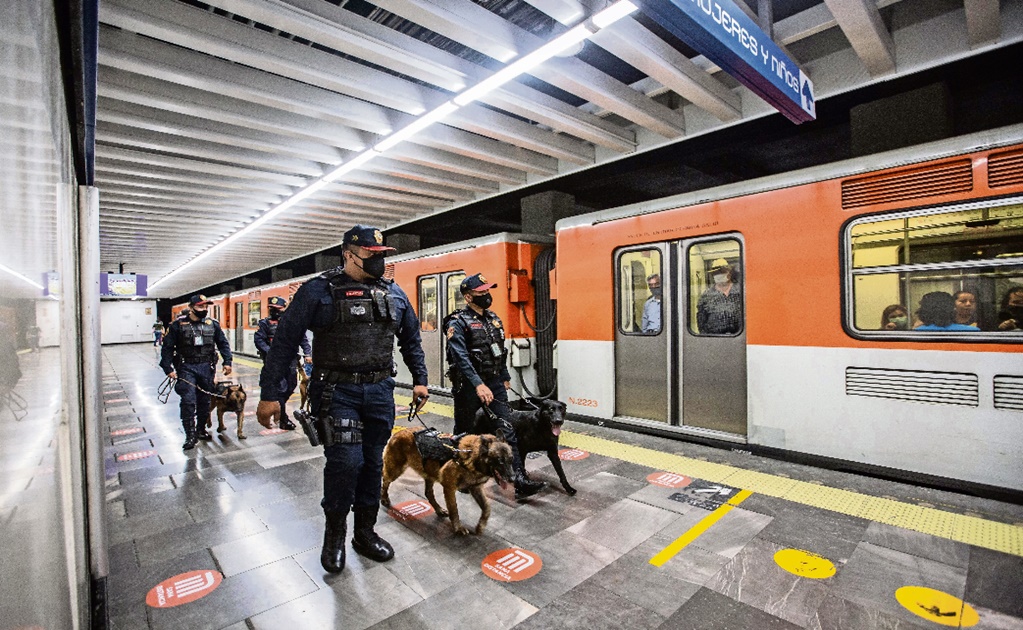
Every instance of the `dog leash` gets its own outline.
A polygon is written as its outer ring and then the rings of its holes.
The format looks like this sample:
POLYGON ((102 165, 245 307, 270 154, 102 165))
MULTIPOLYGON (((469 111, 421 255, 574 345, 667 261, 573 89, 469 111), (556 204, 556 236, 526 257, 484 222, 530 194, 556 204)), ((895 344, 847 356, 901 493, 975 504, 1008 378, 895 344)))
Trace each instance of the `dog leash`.
POLYGON ((538 411, 540 407, 534 403, 529 398, 525 396, 521 393, 510 386, 506 388, 519 396, 519 398, 538 411))
POLYGON ((226 396, 207 391, 197 385, 182 379, 173 379, 168 375, 160 385, 158 389, 157 399, 164 404, 168 402, 170 393, 174 387, 176 382, 180 381, 211 397, 226 399, 226 396))
POLYGON ((17 392, 12 389, 4 394, 0 395, 0 408, 5 406, 10 410, 16 421, 20 421, 27 416, 27 404, 24 398, 17 392))

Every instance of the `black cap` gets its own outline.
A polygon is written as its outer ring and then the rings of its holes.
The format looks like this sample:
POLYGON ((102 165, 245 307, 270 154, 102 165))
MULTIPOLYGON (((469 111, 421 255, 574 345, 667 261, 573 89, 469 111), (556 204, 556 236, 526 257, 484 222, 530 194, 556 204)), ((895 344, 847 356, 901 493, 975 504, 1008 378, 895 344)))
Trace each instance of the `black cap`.
POLYGON ((205 295, 200 294, 192 295, 189 301, 189 306, 191 307, 207 305, 213 303, 204 296, 205 295))
POLYGON ((464 294, 474 290, 487 290, 498 287, 496 283, 489 283, 481 273, 477 273, 464 279, 460 286, 461 293, 464 294))
POLYGON ((361 247, 370 251, 396 251, 395 248, 384 245, 384 239, 380 230, 376 228, 360 225, 355 225, 343 235, 343 245, 352 245, 361 247))
POLYGON ((273 296, 268 299, 268 306, 276 308, 285 308, 288 303, 286 299, 282 297, 277 296, 273 296))

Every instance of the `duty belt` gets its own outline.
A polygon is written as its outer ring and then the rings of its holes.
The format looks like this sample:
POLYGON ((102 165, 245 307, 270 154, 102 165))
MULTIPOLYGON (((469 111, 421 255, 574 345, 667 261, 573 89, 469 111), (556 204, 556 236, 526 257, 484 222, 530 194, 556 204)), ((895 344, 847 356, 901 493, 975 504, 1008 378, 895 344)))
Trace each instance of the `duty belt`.
POLYGON ((181 357, 180 361, 185 364, 213 364, 213 358, 204 358, 200 357, 192 358, 181 357))
POLYGON ((390 369, 368 372, 345 372, 314 367, 313 379, 316 381, 321 381, 332 384, 370 384, 377 383, 393 375, 390 369))

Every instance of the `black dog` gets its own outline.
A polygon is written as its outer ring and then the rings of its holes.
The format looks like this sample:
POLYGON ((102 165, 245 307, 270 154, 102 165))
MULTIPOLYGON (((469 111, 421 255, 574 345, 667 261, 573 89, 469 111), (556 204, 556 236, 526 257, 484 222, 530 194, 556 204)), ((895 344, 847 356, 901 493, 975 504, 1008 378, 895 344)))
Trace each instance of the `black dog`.
MULTIPOLYGON (((545 452, 553 466, 567 495, 575 495, 577 491, 571 487, 565 475, 562 463, 558 455, 560 431, 565 420, 566 406, 563 402, 545 399, 535 401, 539 408, 526 411, 508 410, 508 419, 514 427, 518 442, 519 455, 524 458, 529 452, 545 452)), ((484 409, 480 409, 476 416, 476 433, 492 433, 491 422, 484 409)))

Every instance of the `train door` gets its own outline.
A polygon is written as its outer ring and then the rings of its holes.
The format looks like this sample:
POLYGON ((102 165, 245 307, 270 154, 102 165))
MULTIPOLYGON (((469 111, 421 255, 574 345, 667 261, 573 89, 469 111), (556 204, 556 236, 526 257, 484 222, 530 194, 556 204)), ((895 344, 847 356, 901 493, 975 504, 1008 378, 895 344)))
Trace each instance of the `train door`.
POLYGON ((420 321, 420 330, 430 386, 450 387, 450 383, 446 375, 445 353, 446 349, 445 344, 446 339, 441 329, 441 323, 446 315, 459 307, 460 284, 466 275, 462 272, 449 272, 418 277, 418 301, 417 310, 420 321))
POLYGON ((678 316, 680 380, 680 426, 702 432, 713 431, 744 439, 747 434, 747 394, 744 268, 742 242, 739 234, 684 240, 679 245, 679 260, 683 261, 679 283, 680 307, 678 316))
POLYGON ((616 256, 615 406, 615 415, 630 418, 643 419, 666 423, 671 422, 669 387, 669 359, 674 327, 671 322, 673 297, 670 282, 662 282, 662 276, 671 277, 667 272, 670 249, 667 242, 620 250, 616 256))
MULTIPOLYGON (((463 271, 442 274, 443 289, 441 319, 445 318, 449 314, 462 307, 464 303, 460 290, 460 286, 466 275, 463 271)), ((451 382, 447 375, 446 350, 446 336, 441 333, 441 364, 443 368, 441 372, 441 381, 444 387, 451 388, 451 382)))
POLYGON ((244 339, 245 305, 244 301, 239 300, 235 305, 235 316, 232 323, 234 327, 234 336, 233 349, 237 351, 241 349, 243 345, 244 339))

